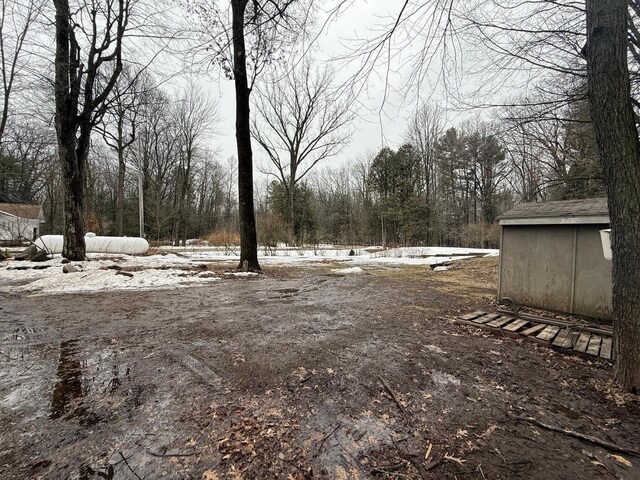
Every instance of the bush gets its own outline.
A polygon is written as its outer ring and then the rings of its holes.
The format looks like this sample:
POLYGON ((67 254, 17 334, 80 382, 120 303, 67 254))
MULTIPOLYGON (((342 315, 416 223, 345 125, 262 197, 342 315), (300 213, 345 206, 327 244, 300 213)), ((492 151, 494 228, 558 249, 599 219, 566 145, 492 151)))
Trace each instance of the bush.
POLYGON ((223 247, 240 246, 240 238, 239 234, 237 230, 227 227, 223 227, 217 229, 206 236, 205 239, 210 246, 225 246, 223 247))
POLYGON ((269 213, 262 213, 257 216, 257 226, 258 244, 266 246, 264 247, 275 248, 280 243, 291 244, 291 234, 289 226, 282 218, 280 215, 269 213))
POLYGON ((500 228, 498 224, 473 223, 462 226, 460 230, 460 239, 462 246, 466 247, 483 248, 499 248, 500 228))
POLYGON ((157 248, 165 246, 173 246, 173 243, 169 240, 148 240, 148 242, 151 248, 157 248))

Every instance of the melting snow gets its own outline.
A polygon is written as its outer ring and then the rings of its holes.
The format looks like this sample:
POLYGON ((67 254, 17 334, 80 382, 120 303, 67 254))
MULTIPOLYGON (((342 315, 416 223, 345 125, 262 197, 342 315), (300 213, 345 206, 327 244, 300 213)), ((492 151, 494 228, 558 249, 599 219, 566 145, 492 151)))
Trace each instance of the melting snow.
MULTIPOLYGON (((0 263, 0 288, 21 292, 56 293, 90 291, 167 288, 196 284, 205 284, 221 280, 208 267, 217 263, 238 262, 238 252, 224 247, 163 247, 160 254, 137 256, 110 254, 89 254, 87 262, 74 262, 73 265, 81 271, 67 274, 62 273, 61 255, 57 255, 48 261, 39 263, 10 261, 0 263), (104 268, 118 266, 132 273, 133 277, 117 274, 116 270, 104 268), (204 265, 205 271, 197 269, 204 265)), ((498 250, 437 247, 411 247, 383 250, 378 247, 354 249, 355 255, 350 256, 351 249, 321 245, 311 249, 298 249, 280 246, 273 249, 261 249, 259 253, 260 262, 265 266, 290 264, 309 265, 321 263, 341 264, 343 268, 333 268, 333 272, 347 274, 364 272, 362 266, 389 265, 433 265, 478 256, 498 256, 498 250)), ((257 275, 253 272, 228 272, 224 276, 249 277, 257 275)), ((443 270, 448 267, 440 266, 435 270, 443 270)))
POLYGON ((341 273, 345 274, 354 273, 359 273, 363 272, 363 268, 355 266, 357 267, 353 267, 341 269, 332 269, 331 271, 335 273, 341 273))

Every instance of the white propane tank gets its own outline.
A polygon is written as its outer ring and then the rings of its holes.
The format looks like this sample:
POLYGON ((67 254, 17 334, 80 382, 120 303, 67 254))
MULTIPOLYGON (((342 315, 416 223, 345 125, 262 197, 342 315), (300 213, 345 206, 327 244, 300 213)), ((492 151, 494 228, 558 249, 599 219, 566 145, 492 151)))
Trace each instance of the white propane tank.
POLYGON ((612 260, 611 239, 611 229, 604 229, 600 230, 601 240, 603 252, 605 259, 612 260))
MULTIPOLYGON (((134 237, 119 237, 97 236, 94 233, 90 232, 85 235, 86 253, 100 253, 129 254, 133 255, 146 253, 149 248, 149 244, 144 238, 134 237)), ((38 247, 52 254, 62 253, 63 247, 63 235, 45 235, 38 238, 34 243, 38 247)))

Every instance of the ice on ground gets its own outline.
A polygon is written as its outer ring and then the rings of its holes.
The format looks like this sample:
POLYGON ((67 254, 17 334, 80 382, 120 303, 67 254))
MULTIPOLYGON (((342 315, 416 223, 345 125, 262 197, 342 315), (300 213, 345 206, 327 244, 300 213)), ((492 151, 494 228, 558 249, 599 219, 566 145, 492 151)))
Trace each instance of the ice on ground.
POLYGON ((478 249, 470 248, 448 247, 400 247, 386 250, 372 254, 375 257, 396 257, 423 258, 435 256, 476 256, 493 254, 497 255, 499 251, 496 249, 478 249))
POLYGON ((461 381, 456 377, 448 373, 435 370, 431 372, 431 377, 433 382, 437 385, 441 387, 446 387, 452 385, 457 386, 461 385, 461 381))
POLYGON ((259 274, 255 272, 225 272, 224 275, 226 276, 245 277, 251 277, 258 276, 259 274))
MULTIPOLYGON (((205 246, 161 247, 156 254, 144 256, 134 256, 119 254, 88 254, 88 261, 72 263, 83 272, 62 274, 61 255, 56 255, 50 260, 38 263, 11 261, 0 263, 0 289, 22 292, 56 293, 88 291, 164 288, 179 287, 192 284, 200 284, 219 280, 211 270, 211 266, 220 265, 220 270, 227 269, 226 263, 239 261, 239 249, 205 246), (118 266, 132 273, 133 277, 117 275, 115 270, 105 270, 104 268, 118 266)), ((406 265, 423 266, 446 263, 474 257, 498 255, 498 250, 439 247, 408 247, 384 250, 379 247, 367 247, 353 248, 355 255, 349 255, 351 248, 339 248, 328 245, 321 245, 313 248, 299 249, 288 247, 260 248, 258 261, 266 267, 288 265, 314 265, 329 263, 336 273, 350 274, 362 272, 364 267, 385 265, 402 266, 406 265)), ((228 276, 249 277, 257 275, 253 272, 229 272, 228 276)), ((435 270, 444 270, 446 266, 442 265, 435 270)))
POLYGON ((450 267, 448 266, 438 266, 433 269, 435 271, 446 271, 450 269, 450 267))
POLYGON ((335 269, 330 270, 335 273, 349 274, 352 273, 360 273, 364 270, 360 267, 349 267, 351 268, 335 269))
MULTIPOLYGON (((9 270, 11 277, 22 281, 32 280, 27 283, 11 287, 13 292, 53 293, 90 292, 110 290, 141 290, 158 288, 181 287, 190 284, 204 284, 220 280, 220 277, 214 275, 210 272, 201 272, 152 268, 128 272, 124 275, 113 269, 100 269, 108 265, 98 261, 77 263, 73 265, 80 271, 72 273, 64 274, 58 258, 58 263, 45 270, 9 270)), ((2 270, 0 274, 0 282, 6 278, 5 274, 8 270, 2 270)))

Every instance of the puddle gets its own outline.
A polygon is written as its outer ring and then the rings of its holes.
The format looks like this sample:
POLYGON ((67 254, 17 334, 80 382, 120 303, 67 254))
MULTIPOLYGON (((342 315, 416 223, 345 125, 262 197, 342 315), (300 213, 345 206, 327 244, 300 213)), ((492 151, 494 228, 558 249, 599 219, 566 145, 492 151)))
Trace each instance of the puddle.
POLYGON ((82 383, 82 366, 78 354, 80 353, 76 340, 67 340, 60 343, 60 353, 56 375, 57 379, 52 395, 51 403, 50 418, 55 419, 59 418, 73 412, 74 416, 81 415, 87 412, 82 405, 82 401, 84 394, 82 383))
POLYGON ((121 388, 131 373, 131 367, 114 362, 115 353, 110 350, 103 350, 97 355, 90 356, 81 350, 76 339, 61 342, 56 375, 56 381, 51 398, 51 405, 49 417, 53 419, 64 418, 78 418, 83 425, 90 426, 100 421, 100 417, 93 408, 98 407, 98 411, 113 398, 122 396, 124 392, 121 388))

